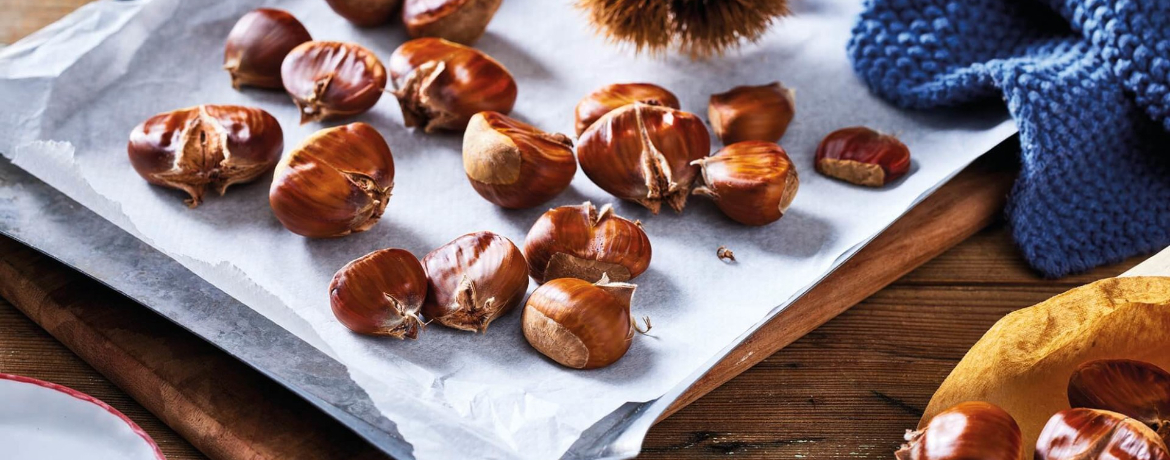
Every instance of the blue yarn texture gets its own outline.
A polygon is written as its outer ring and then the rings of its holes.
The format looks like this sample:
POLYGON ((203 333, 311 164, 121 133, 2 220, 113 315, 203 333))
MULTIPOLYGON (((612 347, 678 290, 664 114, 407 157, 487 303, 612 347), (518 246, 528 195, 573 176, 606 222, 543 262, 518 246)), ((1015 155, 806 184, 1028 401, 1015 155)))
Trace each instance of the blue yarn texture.
POLYGON ((919 109, 971 106, 1001 96, 1019 127, 1021 173, 1013 188, 1006 211, 1012 234, 1030 264, 1048 277, 1058 277, 1170 246, 1170 0, 868 0, 847 48, 856 72, 875 93, 902 107, 919 109))

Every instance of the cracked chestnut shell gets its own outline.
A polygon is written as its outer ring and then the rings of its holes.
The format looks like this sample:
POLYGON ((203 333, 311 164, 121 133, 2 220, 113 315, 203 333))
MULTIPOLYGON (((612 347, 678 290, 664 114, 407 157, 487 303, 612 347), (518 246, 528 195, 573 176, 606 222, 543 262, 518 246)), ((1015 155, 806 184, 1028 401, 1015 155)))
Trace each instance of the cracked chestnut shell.
POLYGON ((777 143, 784 135, 795 114, 795 91, 782 86, 778 81, 770 84, 757 86, 738 86, 726 92, 712 95, 709 100, 708 117, 716 136, 726 145, 752 140, 777 143))
POLYGON ((426 255, 422 261, 428 280, 428 293, 422 311, 428 321, 432 320, 451 328, 474 332, 485 332, 492 321, 515 308, 523 298, 528 286, 528 266, 521 251, 508 239, 491 232, 479 232, 462 236, 426 255))
POLYGON ((636 285, 610 282, 604 279, 595 284, 580 279, 563 278, 550 281, 534 291, 526 303, 522 317, 522 328, 526 339, 534 348, 546 356, 564 366, 577 369, 593 369, 607 366, 619 360, 628 350, 637 329, 630 314, 630 306, 636 285))
POLYGON ((310 34, 298 20, 286 11, 267 8, 260 8, 245 14, 239 19, 230 32, 225 43, 224 60, 224 68, 231 76, 232 86, 237 89, 245 85, 265 88, 282 89, 281 66, 284 59, 293 48, 312 39, 310 34))
POLYGON ((351 23, 360 27, 372 27, 389 22, 397 10, 401 0, 325 0, 333 11, 351 23))
POLYGON ((402 18, 408 33, 412 38, 435 37, 466 45, 470 45, 483 35, 489 23, 503 0, 405 0, 402 12, 402 18))
POLYGON ((384 212, 393 187, 394 165, 391 151, 382 136, 371 126, 361 122, 320 130, 309 137, 282 159, 277 167, 269 198, 272 209, 279 221, 292 232, 308 237, 317 238, 337 237, 367 230, 375 224, 384 212))
POLYGON ((782 147, 770 142, 746 141, 725 147, 712 156, 694 161, 701 169, 702 185, 695 188, 693 194, 706 196, 712 199, 723 213, 735 221, 747 225, 765 225, 780 219, 789 207, 797 192, 799 180, 795 167, 782 147))
POLYGON ((911 163, 908 147, 894 136, 886 135, 866 127, 851 127, 835 131, 824 138, 817 149, 815 162, 816 170, 824 175, 855 184, 873 187, 881 187, 903 176, 909 171, 911 163))
POLYGON ((1141 422, 1112 411, 1082 408, 1063 410, 1052 416, 1042 430, 1036 443, 1035 460, 1170 460, 1166 445, 1151 429, 1141 422))
POLYGON ((637 202, 657 214, 664 204, 678 212, 682 211, 699 168, 691 163, 708 155, 710 142, 709 134, 702 121, 692 114, 662 106, 635 103, 613 110, 591 125, 579 139, 577 153, 581 168, 592 181, 607 192, 621 199, 637 202))
POLYGON ((319 121, 364 113, 375 105, 380 98, 385 87, 387 78, 385 69, 373 52, 357 44, 328 41, 310 41, 297 46, 285 58, 281 67, 281 74, 284 87, 300 111, 302 124, 312 121, 319 121))
POLYGON ((1150 363, 1125 359, 1107 359, 1086 362, 1079 366, 1070 378, 1068 389, 1069 404, 1075 408, 1091 408, 1117 412, 1142 422, 1155 431, 1164 442, 1170 443, 1170 373, 1150 363))
POLYGON ((127 149, 130 161, 136 172, 151 184, 182 190, 190 196, 185 202, 193 208, 201 204, 203 195, 208 187, 223 195, 230 185, 251 181, 273 168, 279 159, 283 148, 283 132, 277 120, 270 114, 260 109, 239 106, 217 105, 201 105, 155 115, 135 127, 131 133, 127 149))
POLYGON ((389 62, 390 75, 396 89, 393 93, 398 98, 406 127, 422 126, 427 133, 442 129, 451 130, 463 130, 473 115, 487 110, 507 114, 511 112, 517 96, 516 82, 504 66, 484 53, 456 43, 437 38, 419 38, 403 43, 392 55, 389 62))
POLYGON ((463 162, 466 174, 474 189, 487 200, 502 207, 515 209, 532 207, 549 201, 568 187, 577 169, 571 140, 563 134, 544 132, 535 127, 496 112, 480 112, 471 118, 463 139, 463 162))
POLYGON ((657 105, 679 110, 680 105, 676 96, 668 90, 660 86, 649 83, 620 83, 607 85, 591 93, 580 100, 575 109, 575 126, 577 135, 581 136, 587 128, 604 115, 617 108, 636 102, 640 102, 651 105, 657 105))
POLYGON ((610 205, 605 205, 599 210, 588 201, 581 205, 556 207, 542 215, 532 227, 526 238, 524 252, 533 279, 538 283, 559 278, 578 278, 594 283, 604 276, 611 280, 620 282, 630 280, 642 274, 649 266, 652 254, 650 241, 639 223, 630 221, 616 215, 610 205))
POLYGON ((934 416, 924 429, 916 431, 907 431, 905 438, 907 442, 894 454, 898 460, 1020 460, 1023 446, 1021 430, 1012 416, 1001 408, 987 402, 973 401, 961 403, 934 416))
POLYGON ((419 316, 427 291, 427 279, 423 267, 414 255, 403 249, 384 249, 370 253, 347 264, 335 273, 329 287, 329 294, 332 311, 341 323, 355 332, 363 334, 415 339, 424 325, 419 316))

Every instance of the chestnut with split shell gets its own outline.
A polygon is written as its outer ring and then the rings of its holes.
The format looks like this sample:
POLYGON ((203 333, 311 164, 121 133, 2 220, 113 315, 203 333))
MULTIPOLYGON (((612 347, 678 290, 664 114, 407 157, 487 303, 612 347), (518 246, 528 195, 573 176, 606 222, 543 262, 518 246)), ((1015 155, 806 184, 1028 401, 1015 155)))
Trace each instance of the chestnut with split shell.
POLYGON ((549 201, 568 187, 577 169, 571 140, 563 134, 544 132, 535 127, 496 112, 480 112, 471 118, 463 139, 463 163, 466 174, 474 189, 487 200, 505 208, 529 208, 549 201))
POLYGON ((881 187, 903 176, 909 171, 911 163, 909 148, 894 136, 886 135, 866 127, 851 127, 835 131, 824 138, 817 149, 815 159, 816 170, 824 175, 859 185, 874 187, 881 187))
POLYGON ((1040 434, 1036 443, 1035 460, 1170 460, 1170 454, 1164 442, 1142 422, 1111 411, 1081 408, 1060 411, 1050 419, 1040 434))
POLYGON ((310 41, 297 46, 286 57, 282 63, 281 74, 284 87, 300 111, 302 124, 310 122, 356 115, 365 112, 374 106, 380 98, 385 87, 387 78, 385 69, 373 52, 357 44, 328 41, 310 41))
POLYGON ((533 292, 526 303, 522 317, 522 326, 525 338, 537 351, 564 366, 577 369, 592 369, 608 366, 624 356, 630 347, 635 332, 639 330, 630 314, 630 305, 636 287, 631 284, 611 282, 605 277, 595 284, 580 279, 564 278, 550 281, 533 292))
POLYGON ((373 27, 389 22, 402 0, 325 0, 333 11, 354 25, 361 27, 373 27))
POLYGON ((382 136, 371 126, 361 122, 320 130, 309 137, 282 159, 277 168, 269 196, 272 209, 279 221, 292 232, 311 238, 337 237, 367 230, 379 220, 385 209, 394 184, 394 164, 391 151, 382 136))
POLYGON ((208 186, 222 196, 230 185, 252 181, 273 168, 279 159, 283 148, 283 132, 275 117, 260 109, 238 106, 216 105, 201 105, 154 115, 132 130, 127 148, 129 159, 136 172, 151 184, 182 190, 190 196, 185 202, 192 208, 199 205, 208 186))
POLYGON ((733 144, 723 148, 714 155, 692 162, 701 167, 702 184, 694 189, 692 194, 710 197, 723 213, 735 221, 747 225, 765 225, 780 219, 790 206, 797 192, 799 180, 795 167, 782 147, 770 142, 746 141, 733 144))
POLYGON ((336 272, 329 286, 329 292, 332 311, 341 323, 355 332, 363 334, 415 339, 424 325, 419 316, 427 291, 427 276, 418 259, 408 251, 401 249, 383 249, 368 254, 349 263, 336 272))
POLYGON ((1078 367, 1070 379, 1068 387, 1069 404, 1075 408, 1089 408, 1113 411, 1142 422, 1156 432, 1164 442, 1170 443, 1170 373, 1150 363, 1126 359, 1107 359, 1087 362, 1078 367))
POLYGON ((651 244, 640 224, 617 216, 610 205, 605 205, 599 210, 589 202, 575 206, 563 206, 550 210, 541 216, 528 233, 524 247, 532 278, 538 283, 560 278, 577 278, 592 282, 600 280, 603 276, 615 281, 627 281, 637 277, 648 268, 651 258, 651 244))
POLYGON ((623 106, 637 102, 667 107, 673 109, 680 109, 680 104, 676 96, 668 90, 660 86, 649 83, 621 83, 607 85, 591 93, 580 100, 575 109, 575 126, 577 135, 581 136, 587 128, 603 116, 613 110, 623 106))
POLYGON ((463 130, 473 115, 487 110, 507 114, 511 112, 517 96, 517 85, 512 76, 504 66, 484 53, 472 48, 438 38, 419 38, 407 42, 398 47, 389 60, 389 70, 395 89, 393 94, 398 98, 406 127, 422 126, 427 133, 439 130, 463 130))
POLYGON ((402 19, 411 38, 436 37, 467 45, 474 43, 483 33, 503 0, 405 0, 402 12, 402 19))
POLYGON ((636 102, 611 111, 592 124, 579 138, 577 153, 581 168, 592 181, 607 192, 621 199, 637 202, 657 214, 664 204, 678 212, 682 211, 699 168, 691 163, 708 155, 710 142, 709 135, 702 121, 693 114, 665 107, 636 102))
POLYGON ((490 232, 479 232, 462 236, 426 255, 422 261, 428 280, 428 292, 422 311, 426 318, 452 328, 474 332, 485 332, 492 321, 515 308, 522 300, 528 286, 528 268, 522 253, 509 239, 490 232))
POLYGON ((770 84, 757 86, 738 86, 724 93, 715 94, 710 97, 708 112, 709 120, 717 137, 726 145, 752 140, 777 143, 784 135, 795 114, 795 92, 779 83, 775 82, 770 84))
POLYGON ((899 460, 1021 460, 1023 445, 1020 428, 1010 414, 995 405, 978 401, 972 401, 959 404, 934 416, 924 429, 906 432, 906 443, 894 455, 899 460))
POLYGON ((231 76, 232 86, 237 89, 244 85, 264 88, 279 89, 283 88, 281 73, 281 66, 284 59, 292 49, 303 43, 311 40, 310 34, 298 20, 287 12, 278 9, 260 8, 247 13, 239 19, 228 35, 225 45, 224 58, 224 68, 231 76))

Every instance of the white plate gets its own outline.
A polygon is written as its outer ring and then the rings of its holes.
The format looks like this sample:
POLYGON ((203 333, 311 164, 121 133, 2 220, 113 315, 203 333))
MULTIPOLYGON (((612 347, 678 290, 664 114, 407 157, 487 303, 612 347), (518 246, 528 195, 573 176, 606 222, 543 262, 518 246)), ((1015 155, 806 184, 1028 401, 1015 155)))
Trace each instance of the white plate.
POLYGON ((123 460, 166 460, 157 445, 141 428, 123 414, 96 398, 63 386, 31 378, 0 373, 0 457, 13 460, 58 460, 62 459, 123 460))

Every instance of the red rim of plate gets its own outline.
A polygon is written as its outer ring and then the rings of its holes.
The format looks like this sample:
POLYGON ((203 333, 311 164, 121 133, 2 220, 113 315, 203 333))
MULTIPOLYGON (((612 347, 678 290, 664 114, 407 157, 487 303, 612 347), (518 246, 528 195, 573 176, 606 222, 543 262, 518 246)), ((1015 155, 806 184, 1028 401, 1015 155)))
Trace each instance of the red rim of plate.
POLYGON ((99 399, 65 386, 33 378, 5 373, 0 373, 0 379, 26 383, 35 385, 60 392, 80 400, 94 404, 119 418, 131 428, 133 432, 139 436, 150 445, 154 452, 157 459, 162 460, 167 460, 154 440, 137 424, 122 413, 99 399))

